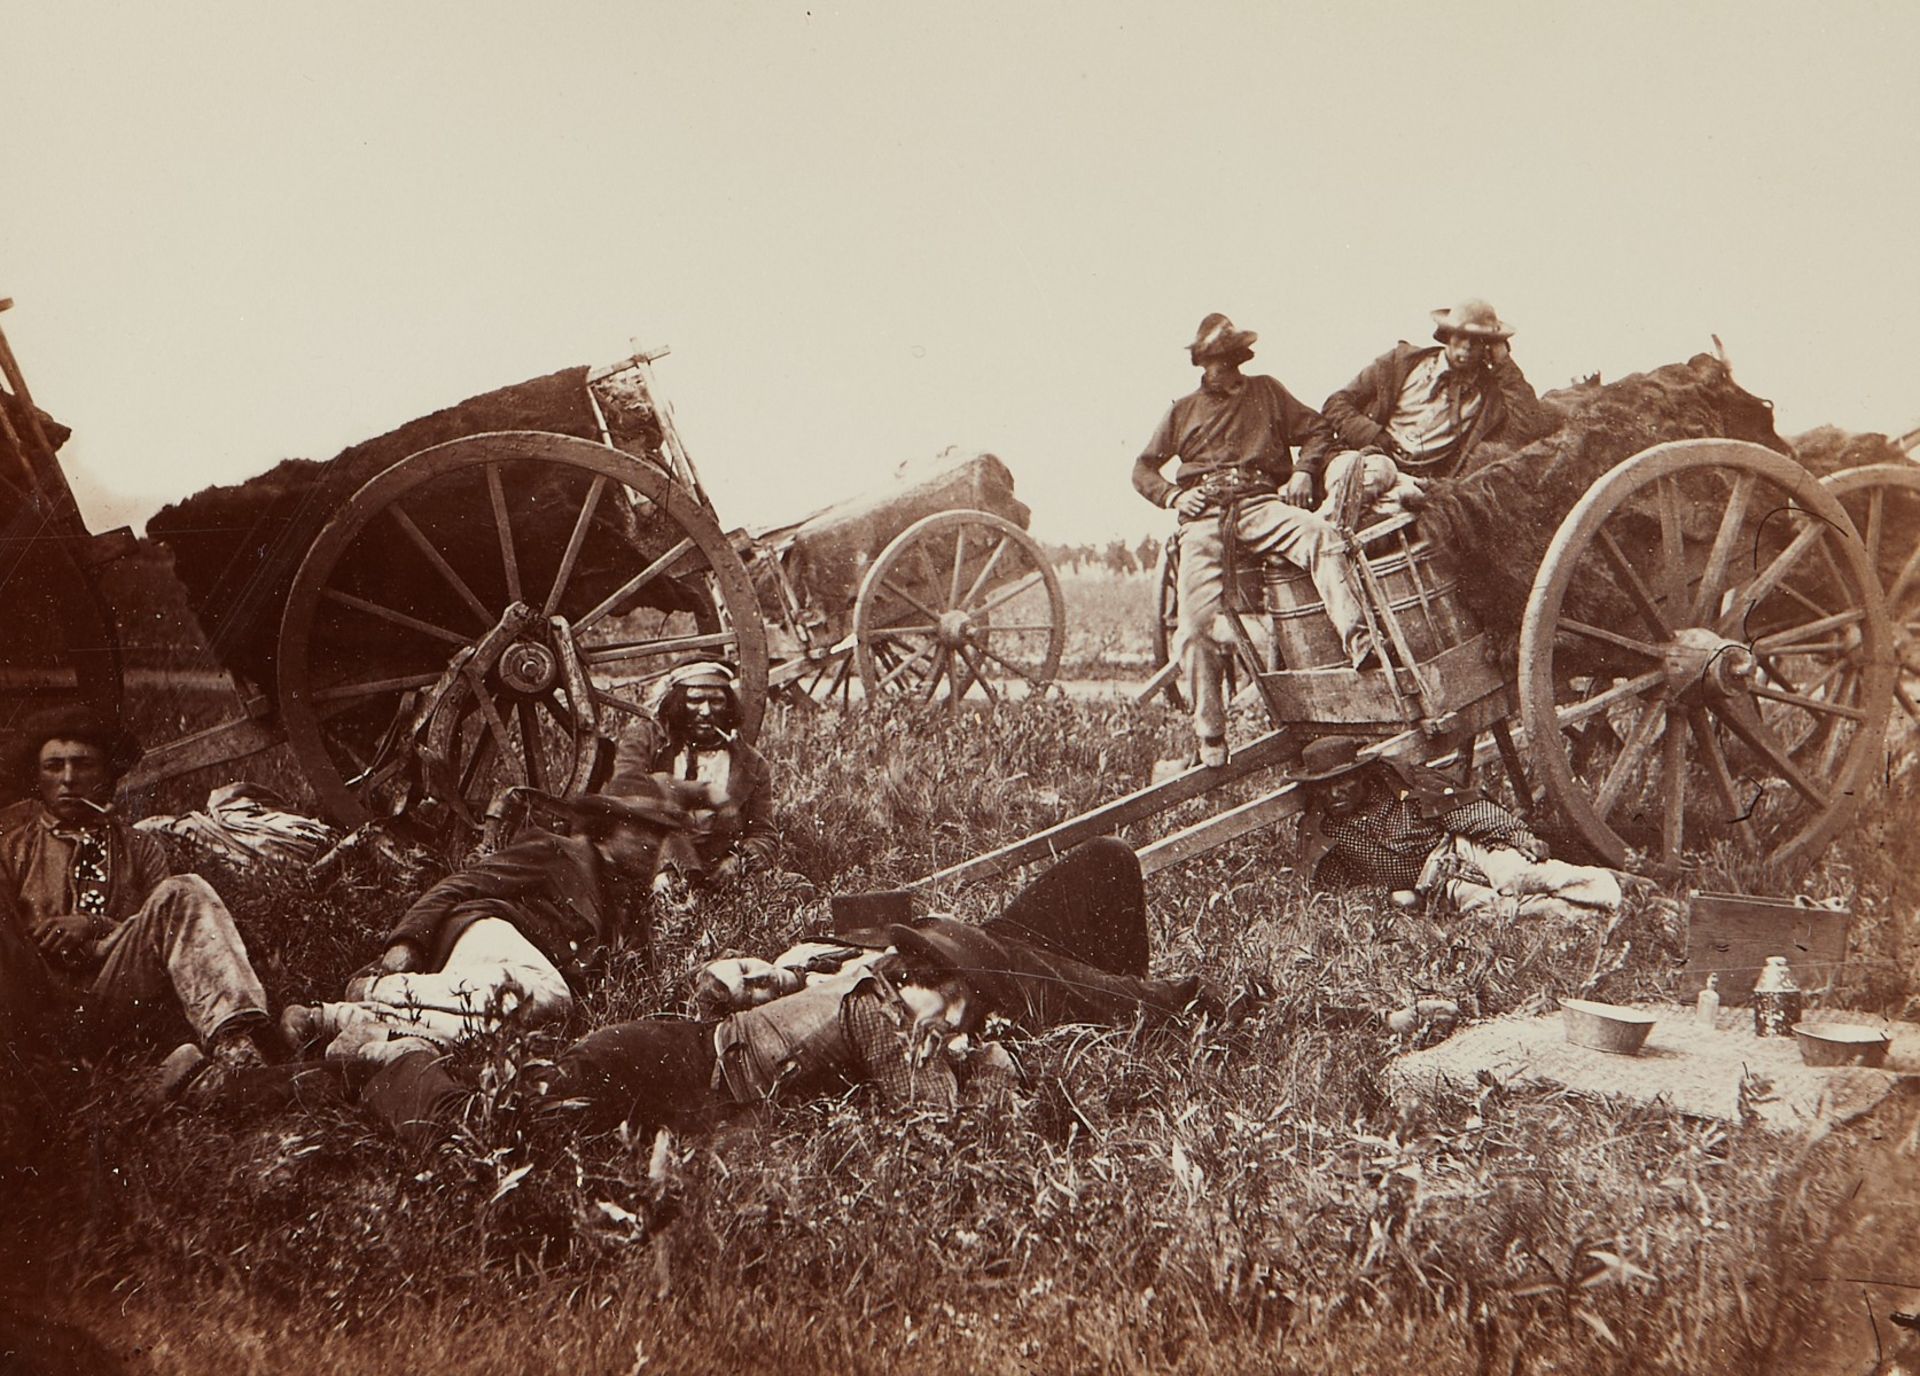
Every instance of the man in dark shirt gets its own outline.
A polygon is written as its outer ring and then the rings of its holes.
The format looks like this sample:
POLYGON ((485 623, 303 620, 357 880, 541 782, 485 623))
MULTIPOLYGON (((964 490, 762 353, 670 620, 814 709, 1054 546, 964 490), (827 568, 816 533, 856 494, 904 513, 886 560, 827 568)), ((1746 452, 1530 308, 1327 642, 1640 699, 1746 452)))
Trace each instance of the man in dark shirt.
POLYGON ((1360 667, 1375 650, 1364 626, 1342 537, 1331 522, 1311 511, 1315 498, 1313 459, 1327 449, 1323 420, 1270 376, 1244 376, 1240 366, 1252 357, 1255 332, 1238 330, 1224 314, 1206 315, 1189 350, 1191 361, 1203 371, 1201 388, 1175 402, 1134 464, 1133 485, 1149 501, 1178 512, 1180 552, 1179 621, 1176 650, 1185 671, 1201 764, 1218 767, 1227 761, 1221 651, 1212 633, 1224 589, 1224 538, 1249 559, 1280 558, 1308 571, 1352 662, 1360 667), (1175 457, 1181 461, 1171 482, 1160 471, 1175 457))
POLYGON ((1367 456, 1384 456, 1402 473, 1420 481, 1454 476, 1466 470, 1476 451, 1491 440, 1519 445, 1552 431, 1559 421, 1551 407, 1541 403, 1510 354, 1511 329, 1485 300, 1471 299, 1455 307, 1431 312, 1437 346, 1419 346, 1402 341, 1328 398, 1323 409, 1325 425, 1311 459, 1336 503, 1348 475, 1367 456))
POLYGON ((1546 845, 1521 819, 1473 789, 1456 785, 1437 771, 1394 761, 1358 761, 1358 741, 1334 736, 1313 741, 1302 751, 1300 781, 1310 792, 1310 805, 1302 815, 1300 869, 1316 888, 1380 885, 1389 889, 1396 907, 1413 908, 1423 900, 1466 915, 1606 917, 1618 909, 1623 894, 1613 871, 1552 860, 1546 845))

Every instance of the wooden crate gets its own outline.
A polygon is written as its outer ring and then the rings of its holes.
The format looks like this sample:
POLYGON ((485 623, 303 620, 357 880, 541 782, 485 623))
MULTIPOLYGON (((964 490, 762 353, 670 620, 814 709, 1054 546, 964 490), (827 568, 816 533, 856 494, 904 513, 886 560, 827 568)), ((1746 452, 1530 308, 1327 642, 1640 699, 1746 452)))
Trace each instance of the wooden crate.
POLYGON ((1785 955, 1797 985, 1810 994, 1832 985, 1845 961, 1852 912, 1804 906, 1791 900, 1706 892, 1691 894, 1688 958, 1682 977, 1682 992, 1689 998, 1701 991, 1709 974, 1719 974, 1717 988, 1724 1005, 1748 1004, 1767 956, 1785 955))

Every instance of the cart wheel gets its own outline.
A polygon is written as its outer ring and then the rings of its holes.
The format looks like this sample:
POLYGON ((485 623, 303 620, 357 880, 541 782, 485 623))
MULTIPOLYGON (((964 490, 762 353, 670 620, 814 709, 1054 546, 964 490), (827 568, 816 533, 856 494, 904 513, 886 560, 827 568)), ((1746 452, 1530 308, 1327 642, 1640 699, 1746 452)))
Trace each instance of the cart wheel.
POLYGON ((912 524, 887 546, 864 578, 854 607, 855 662, 867 697, 893 692, 957 705, 968 696, 991 704, 1002 700, 1014 684, 1044 685, 1056 675, 1065 639, 1065 603, 1054 571, 1037 542, 1022 528, 991 513, 963 510, 936 513, 912 524))
MULTIPOLYGON (((1178 587, 1179 565, 1177 533, 1167 537, 1160 554, 1155 578, 1156 606, 1150 630, 1152 659, 1150 677, 1170 662, 1178 624, 1178 587)), ((1162 692, 1168 704, 1180 712, 1188 709, 1177 675, 1169 678, 1162 692)))
POLYGON ((746 570, 707 508, 654 465, 596 443, 545 432, 507 432, 466 437, 411 455, 366 483, 322 530, 297 571, 278 639, 279 708, 287 736, 328 813, 348 826, 405 808, 422 791, 472 825, 501 789, 516 783, 559 794, 595 786, 621 715, 637 713, 648 687, 678 661, 698 655, 725 656, 739 665, 743 736, 756 736, 764 707, 767 663, 763 625, 746 570))
POLYGON ((853 652, 849 649, 841 649, 816 660, 802 659, 789 660, 775 667, 769 674, 769 687, 784 700, 801 706, 818 707, 837 705, 843 708, 850 704, 852 683, 856 678, 853 652))
MULTIPOLYGON (((1920 729, 1920 464, 1890 463, 1852 469, 1829 475, 1822 482, 1840 501, 1866 545, 1867 555, 1886 597, 1896 665, 1894 693, 1904 731, 1920 729)), ((1860 678, 1849 663, 1830 685, 1823 685, 1819 695, 1840 703, 1857 702, 1860 678)))
MULTIPOLYGON (((43 521, 28 508, 0 528, 0 734, 9 734, 21 719, 43 705, 78 700, 104 721, 118 722, 121 706, 121 652, 112 609, 64 541, 45 538, 43 521)), ((0 782, 0 803, 18 795, 18 780, 0 782)))
POLYGON ((1576 831, 1607 864, 1627 868, 1646 855, 1672 866, 1686 849, 1727 837, 1751 855, 1767 854, 1788 865, 1813 858, 1853 814, 1873 783, 1892 694, 1893 666, 1886 606, 1862 543, 1839 501, 1796 463, 1753 443, 1704 438, 1658 445, 1617 465, 1590 489, 1561 524, 1536 576, 1524 616, 1519 653, 1522 722, 1549 794, 1576 831), (1849 677, 1845 697, 1826 687, 1849 677))

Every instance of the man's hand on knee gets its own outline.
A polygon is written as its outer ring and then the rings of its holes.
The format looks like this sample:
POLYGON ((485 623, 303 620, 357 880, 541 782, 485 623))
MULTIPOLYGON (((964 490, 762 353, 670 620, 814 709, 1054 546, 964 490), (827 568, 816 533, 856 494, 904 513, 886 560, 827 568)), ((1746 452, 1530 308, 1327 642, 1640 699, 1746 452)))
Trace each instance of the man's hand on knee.
POLYGON ((1280 494, 1283 502, 1294 507, 1311 507, 1313 503, 1314 487, 1313 474, 1298 470, 1290 476, 1280 494))

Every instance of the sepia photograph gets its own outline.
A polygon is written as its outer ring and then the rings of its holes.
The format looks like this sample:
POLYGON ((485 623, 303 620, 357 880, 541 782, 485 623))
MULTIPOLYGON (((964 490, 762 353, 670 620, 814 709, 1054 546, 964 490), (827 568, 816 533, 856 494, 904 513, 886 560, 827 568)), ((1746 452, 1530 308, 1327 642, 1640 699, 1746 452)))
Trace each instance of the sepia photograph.
POLYGON ((574 4, 0 0, 0 881, 0 1372, 34 1376, 867 1373, 1895 1376, 1920 1371, 1920 86, 1920 9, 1886 0, 1534 4, 578 0, 574 4))

